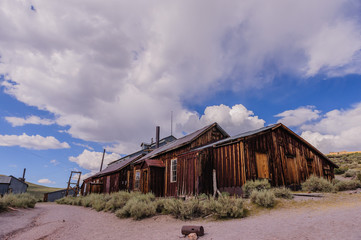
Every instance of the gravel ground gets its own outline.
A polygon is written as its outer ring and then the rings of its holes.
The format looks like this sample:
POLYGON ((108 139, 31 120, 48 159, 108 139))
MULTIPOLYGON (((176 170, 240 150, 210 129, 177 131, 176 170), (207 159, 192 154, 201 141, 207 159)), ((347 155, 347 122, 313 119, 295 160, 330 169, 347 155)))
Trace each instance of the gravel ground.
POLYGON ((184 239, 180 232, 182 225, 203 225, 206 234, 201 239, 291 239, 361 239, 361 193, 351 195, 347 194, 326 200, 322 203, 312 200, 306 200, 304 204, 294 201, 287 203, 283 208, 272 210, 262 210, 255 215, 242 219, 222 221, 201 220, 184 222, 168 216, 158 216, 140 221, 134 221, 130 219, 118 219, 114 214, 96 211, 86 208, 74 206, 60 205, 49 203, 38 203, 34 209, 13 211, 0 214, 0 239, 17 239, 21 240, 48 239, 156 239, 184 239))

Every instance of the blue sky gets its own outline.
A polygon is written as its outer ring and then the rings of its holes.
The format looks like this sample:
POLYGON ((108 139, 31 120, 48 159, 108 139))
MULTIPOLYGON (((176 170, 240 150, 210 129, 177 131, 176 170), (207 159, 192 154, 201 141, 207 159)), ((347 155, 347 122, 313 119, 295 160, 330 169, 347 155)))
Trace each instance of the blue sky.
POLYGON ((86 177, 98 171, 104 147, 107 151, 105 163, 137 150, 142 142, 148 142, 155 137, 155 126, 160 125, 162 138, 170 134, 170 111, 174 113, 174 135, 178 137, 216 121, 231 135, 276 123, 282 122, 325 153, 343 150, 356 151, 361 149, 361 27, 361 2, 349 0, 330 0, 290 2, 285 0, 265 1, 134 1, 109 1, 101 4, 97 1, 23 1, 5 0, 0 3, 0 141, 0 174, 21 176, 23 168, 27 168, 27 180, 49 186, 65 187, 71 170, 81 170, 86 177))

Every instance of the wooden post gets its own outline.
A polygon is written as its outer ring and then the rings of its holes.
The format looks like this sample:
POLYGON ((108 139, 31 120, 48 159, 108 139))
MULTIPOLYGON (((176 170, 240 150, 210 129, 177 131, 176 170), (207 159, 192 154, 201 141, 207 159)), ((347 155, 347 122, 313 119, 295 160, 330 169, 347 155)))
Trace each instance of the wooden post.
POLYGON ((214 192, 213 196, 216 197, 217 192, 218 193, 220 197, 221 195, 221 194, 217 187, 216 172, 216 171, 217 170, 213 169, 213 188, 214 192))
POLYGON ((216 171, 217 170, 213 169, 213 192, 214 190, 213 196, 215 197, 217 192, 217 188, 216 175, 216 171))

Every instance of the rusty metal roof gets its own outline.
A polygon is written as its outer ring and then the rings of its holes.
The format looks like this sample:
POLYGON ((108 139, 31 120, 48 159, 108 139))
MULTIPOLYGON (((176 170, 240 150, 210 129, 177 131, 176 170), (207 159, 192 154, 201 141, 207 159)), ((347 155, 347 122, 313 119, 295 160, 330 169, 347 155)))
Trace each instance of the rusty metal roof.
POLYGON ((98 177, 112 173, 120 170, 125 167, 129 164, 143 156, 145 155, 139 155, 137 156, 136 156, 129 158, 123 160, 112 164, 107 166, 105 169, 95 174, 88 178, 98 177))
POLYGON ((159 155, 170 151, 181 147, 190 143, 205 132, 206 131, 215 126, 226 136, 229 136, 216 122, 212 124, 211 124, 200 129, 194 132, 176 140, 156 149, 151 152, 135 162, 139 162, 144 160, 152 158, 159 155))
POLYGON ((11 180, 11 177, 9 176, 0 176, 0 184, 10 184, 11 180))

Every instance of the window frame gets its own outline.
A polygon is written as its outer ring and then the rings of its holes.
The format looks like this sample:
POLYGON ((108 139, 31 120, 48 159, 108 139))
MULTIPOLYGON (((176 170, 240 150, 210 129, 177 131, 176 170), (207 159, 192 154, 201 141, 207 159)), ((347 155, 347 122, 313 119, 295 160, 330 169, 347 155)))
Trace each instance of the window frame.
POLYGON ((170 175, 170 182, 172 183, 177 182, 177 158, 173 158, 175 159, 171 159, 170 175), (175 161, 175 165, 174 163, 175 161), (175 170, 174 168, 175 166, 175 170))
POLYGON ((141 171, 139 170, 135 170, 134 177, 134 188, 135 190, 140 189, 140 185, 141 171), (139 172, 139 177, 137 180, 137 175, 139 172))

